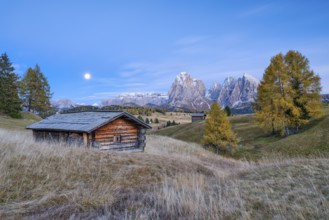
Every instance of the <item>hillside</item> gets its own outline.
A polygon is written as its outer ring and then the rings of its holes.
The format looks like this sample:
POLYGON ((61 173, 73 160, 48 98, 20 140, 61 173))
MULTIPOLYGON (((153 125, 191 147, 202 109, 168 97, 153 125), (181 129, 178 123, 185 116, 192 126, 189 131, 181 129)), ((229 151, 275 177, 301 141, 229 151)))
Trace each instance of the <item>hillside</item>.
POLYGON ((161 136, 148 135, 146 152, 134 154, 107 152, 83 148, 70 148, 42 143, 34 143, 28 133, 0 130, 0 219, 7 219, 118 219, 264 219, 268 218, 285 219, 326 219, 329 215, 329 190, 328 186, 329 176, 329 159, 314 159, 280 160, 263 161, 258 164, 249 163, 221 157, 205 150, 197 144, 188 143, 161 136))
MULTIPOLYGON (((234 156, 236 158, 259 159, 263 157, 269 157, 274 154, 279 154, 287 157, 296 156, 329 155, 329 108, 325 107, 325 115, 319 119, 311 121, 308 125, 303 128, 299 134, 294 135, 284 138, 280 138, 267 135, 257 126, 254 115, 242 115, 230 117, 230 121, 233 129, 236 133, 240 141, 237 152, 234 156)), ((205 121, 201 121, 167 128, 157 131, 155 134, 167 136, 181 140, 190 142, 201 143, 205 121)))
POLYGON ((14 119, 6 115, 0 114, 0 128, 14 130, 25 130, 25 127, 28 125, 41 120, 42 118, 32 113, 28 112, 22 112, 22 119, 14 119))

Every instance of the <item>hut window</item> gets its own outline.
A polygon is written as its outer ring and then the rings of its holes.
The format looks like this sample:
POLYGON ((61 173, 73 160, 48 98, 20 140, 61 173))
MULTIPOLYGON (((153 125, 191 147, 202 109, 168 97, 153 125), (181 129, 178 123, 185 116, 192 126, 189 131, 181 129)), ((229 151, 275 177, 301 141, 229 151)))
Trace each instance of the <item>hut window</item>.
POLYGON ((120 143, 121 141, 121 137, 119 134, 118 136, 114 136, 114 142, 116 143, 120 143))

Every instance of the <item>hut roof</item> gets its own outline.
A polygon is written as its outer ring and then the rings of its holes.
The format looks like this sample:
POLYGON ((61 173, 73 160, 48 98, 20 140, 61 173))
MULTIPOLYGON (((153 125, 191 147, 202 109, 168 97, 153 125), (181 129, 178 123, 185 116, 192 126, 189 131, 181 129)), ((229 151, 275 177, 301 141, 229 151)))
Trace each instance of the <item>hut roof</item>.
POLYGON ((197 117, 200 116, 198 117, 205 116, 207 115, 205 113, 191 113, 191 116, 197 117))
POLYGON ((33 124, 26 127, 27 129, 40 130, 49 130, 66 131, 85 132, 89 133, 108 123, 113 121, 121 117, 126 117, 143 127, 149 129, 151 127, 145 123, 134 116, 126 112, 81 112, 77 113, 56 114, 51 116, 45 119, 33 124))

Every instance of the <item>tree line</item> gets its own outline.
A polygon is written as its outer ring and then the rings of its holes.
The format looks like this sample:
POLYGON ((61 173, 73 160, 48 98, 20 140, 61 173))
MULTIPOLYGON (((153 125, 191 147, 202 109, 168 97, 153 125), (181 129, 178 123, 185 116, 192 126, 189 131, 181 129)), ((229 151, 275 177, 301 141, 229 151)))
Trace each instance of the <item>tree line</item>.
POLYGON ((33 68, 28 68, 22 79, 15 73, 15 69, 8 56, 6 53, 5 53, 0 56, 0 112, 8 115, 14 118, 21 118, 21 111, 24 110, 38 114, 42 117, 44 117, 52 114, 56 111, 52 108, 50 101, 52 94, 50 91, 50 86, 47 79, 42 72, 39 66, 37 65, 33 68))
POLYGON ((87 111, 125 111, 131 114, 136 115, 140 115, 151 116, 152 114, 153 113, 158 112, 162 114, 165 114, 167 110, 162 108, 154 108, 139 106, 121 106, 117 105, 98 107, 99 106, 83 105, 82 106, 78 106, 68 109, 62 110, 61 113, 73 113, 87 111))

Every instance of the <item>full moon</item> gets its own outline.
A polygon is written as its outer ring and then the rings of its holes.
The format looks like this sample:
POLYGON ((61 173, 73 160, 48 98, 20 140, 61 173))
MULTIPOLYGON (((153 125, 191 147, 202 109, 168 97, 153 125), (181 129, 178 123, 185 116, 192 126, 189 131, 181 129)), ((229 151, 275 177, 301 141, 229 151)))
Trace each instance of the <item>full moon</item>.
POLYGON ((89 73, 85 73, 84 76, 85 79, 88 80, 91 78, 91 74, 89 73))

